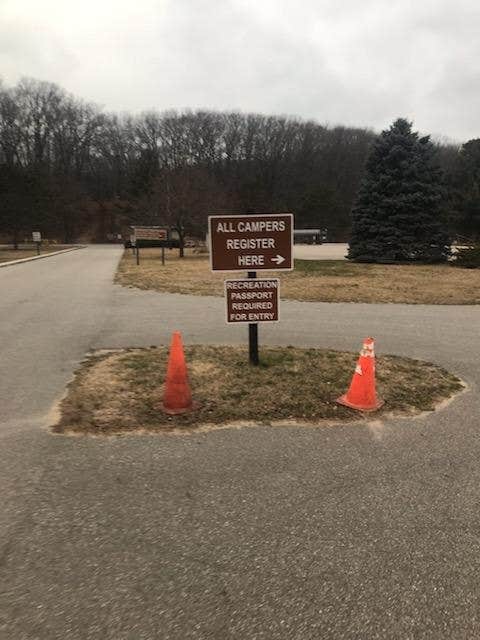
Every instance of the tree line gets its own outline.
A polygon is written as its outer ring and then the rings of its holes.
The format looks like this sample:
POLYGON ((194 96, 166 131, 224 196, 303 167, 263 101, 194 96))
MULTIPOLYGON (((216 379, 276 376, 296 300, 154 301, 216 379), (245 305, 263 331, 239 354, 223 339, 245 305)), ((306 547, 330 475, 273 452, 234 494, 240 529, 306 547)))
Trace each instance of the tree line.
MULTIPOLYGON (((34 229, 42 231, 43 235, 63 241, 104 241, 125 230, 130 223, 169 224, 182 234, 201 235, 205 234, 207 214, 218 212, 295 212, 297 227, 328 228, 330 241, 348 240, 351 226, 351 211, 363 176, 366 159, 378 135, 371 130, 338 126, 332 127, 295 118, 233 112, 195 111, 151 111, 136 115, 109 113, 95 105, 72 96, 57 85, 32 79, 22 79, 14 87, 0 86, 0 240, 19 242, 34 229)), ((471 235, 479 233, 480 148, 477 139, 462 146, 435 144, 435 154, 441 168, 446 191, 442 216, 451 233, 471 235)))

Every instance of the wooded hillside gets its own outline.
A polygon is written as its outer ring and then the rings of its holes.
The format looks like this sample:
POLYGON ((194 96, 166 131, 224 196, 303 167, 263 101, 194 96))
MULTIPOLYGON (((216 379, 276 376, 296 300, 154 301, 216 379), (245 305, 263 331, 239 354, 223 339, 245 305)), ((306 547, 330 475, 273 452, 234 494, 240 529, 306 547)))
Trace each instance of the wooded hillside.
MULTIPOLYGON (((204 234, 207 214, 218 211, 295 212, 297 227, 328 227, 330 241, 348 240, 352 206, 363 174, 366 158, 376 134, 369 130, 325 125, 289 117, 203 111, 165 112, 146 112, 137 116, 112 114, 68 94, 56 85, 25 78, 13 87, 0 87, 0 240, 21 239, 36 228, 46 236, 66 242, 81 240, 105 241, 115 233, 121 233, 129 222, 182 225, 187 233, 204 234)), ((438 156, 455 193, 461 191, 462 161, 458 146, 437 146, 438 156)), ((462 231, 459 209, 451 200, 445 215, 454 231, 462 231)))

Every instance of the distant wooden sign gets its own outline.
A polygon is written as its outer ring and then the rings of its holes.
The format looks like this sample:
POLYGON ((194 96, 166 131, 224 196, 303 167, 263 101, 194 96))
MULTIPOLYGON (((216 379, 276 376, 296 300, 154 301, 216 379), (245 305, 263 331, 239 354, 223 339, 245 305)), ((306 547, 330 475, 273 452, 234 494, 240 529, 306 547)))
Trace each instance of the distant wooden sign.
POLYGON ((133 227, 134 231, 135 242, 139 240, 142 241, 144 240, 165 241, 168 239, 168 230, 163 227, 151 227, 144 226, 140 227, 133 227))
POLYGON ((293 270, 292 248, 293 244, 293 214, 256 214, 255 215, 209 216, 209 242, 211 267, 212 271, 265 270, 293 270))
POLYGON ((249 279, 225 280, 226 314, 226 323, 244 323, 275 322, 279 321, 279 279, 275 278, 266 279, 249 279))

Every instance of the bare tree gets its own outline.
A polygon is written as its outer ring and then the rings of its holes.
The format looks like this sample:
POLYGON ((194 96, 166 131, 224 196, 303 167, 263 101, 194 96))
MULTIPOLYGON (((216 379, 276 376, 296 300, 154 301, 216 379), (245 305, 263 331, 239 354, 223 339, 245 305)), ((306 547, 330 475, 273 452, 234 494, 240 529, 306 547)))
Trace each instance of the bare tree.
POLYGON ((218 183, 205 168, 193 166, 176 169, 165 169, 154 179, 150 193, 141 201, 140 205, 146 212, 145 216, 149 223, 168 226, 177 232, 180 244, 179 251, 180 257, 184 257, 184 244, 186 235, 202 236, 205 232, 207 215, 227 209, 234 207, 232 200, 218 183))

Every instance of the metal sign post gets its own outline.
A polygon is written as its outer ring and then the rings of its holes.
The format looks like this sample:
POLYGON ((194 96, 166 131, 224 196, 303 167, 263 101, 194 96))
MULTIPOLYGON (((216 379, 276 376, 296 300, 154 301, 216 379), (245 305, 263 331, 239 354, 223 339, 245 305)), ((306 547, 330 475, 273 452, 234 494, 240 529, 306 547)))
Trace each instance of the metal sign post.
MULTIPOLYGON (((249 360, 251 365, 258 366, 259 362, 258 339, 258 323, 249 323, 249 360)), ((255 279, 257 276, 256 272, 248 272, 248 279, 255 279)))
POLYGON ((33 231, 32 234, 32 239, 34 243, 35 241, 37 251, 37 255, 40 255, 41 239, 41 232, 37 231, 33 231))

